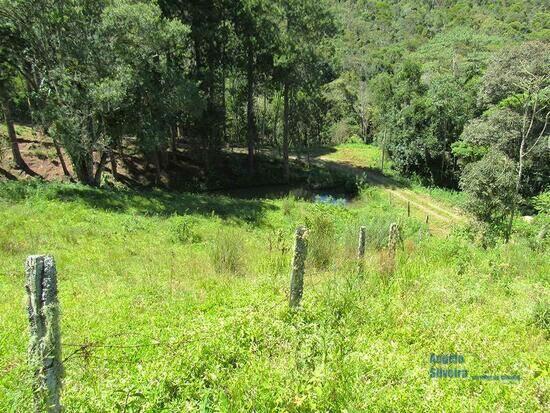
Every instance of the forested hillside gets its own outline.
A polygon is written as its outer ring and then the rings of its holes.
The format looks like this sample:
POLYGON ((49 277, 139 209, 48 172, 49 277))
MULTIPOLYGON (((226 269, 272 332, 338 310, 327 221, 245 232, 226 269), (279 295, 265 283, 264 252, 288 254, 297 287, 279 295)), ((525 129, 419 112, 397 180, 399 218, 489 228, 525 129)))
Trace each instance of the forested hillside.
POLYGON ((121 163, 128 163, 125 153, 145 161, 141 174, 149 167, 155 175, 154 183, 162 184, 164 175, 178 175, 178 182, 213 181, 227 172, 222 153, 229 147, 245 148, 248 161, 235 167, 246 177, 265 175, 282 182, 291 180, 290 153, 308 154, 312 147, 355 140, 377 143, 392 160, 395 169, 403 175, 416 177, 428 184, 463 189, 472 195, 469 210, 481 220, 495 225, 508 237, 507 223, 520 206, 527 214, 534 210, 527 199, 542 192, 549 184, 548 140, 550 33, 549 5, 539 1, 455 1, 213 0, 207 1, 1 0, 0 88, 13 165, 33 175, 20 151, 13 121, 27 124, 53 144, 63 172, 86 184, 99 186, 106 170, 116 179, 121 163), (275 171, 257 167, 257 152, 263 149, 280 155, 282 163, 275 171), (197 179, 178 158, 183 150, 202 174, 197 179), (483 192, 494 200, 487 210, 483 192))

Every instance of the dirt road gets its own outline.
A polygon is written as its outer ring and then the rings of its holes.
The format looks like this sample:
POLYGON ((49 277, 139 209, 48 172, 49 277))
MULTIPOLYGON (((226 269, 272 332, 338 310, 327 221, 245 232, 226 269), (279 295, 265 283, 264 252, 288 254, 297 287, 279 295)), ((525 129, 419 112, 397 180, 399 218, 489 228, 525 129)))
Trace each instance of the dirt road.
POLYGON ((459 209, 437 200, 426 194, 419 193, 407 188, 390 177, 384 175, 379 171, 375 169, 345 161, 337 161, 321 156, 315 160, 320 166, 328 168, 336 168, 348 172, 365 175, 368 182, 374 185, 382 187, 389 195, 388 195, 393 202, 405 208, 410 204, 411 211, 411 215, 424 220, 429 217, 430 228, 436 233, 447 234, 454 225, 467 222, 466 216, 459 209))

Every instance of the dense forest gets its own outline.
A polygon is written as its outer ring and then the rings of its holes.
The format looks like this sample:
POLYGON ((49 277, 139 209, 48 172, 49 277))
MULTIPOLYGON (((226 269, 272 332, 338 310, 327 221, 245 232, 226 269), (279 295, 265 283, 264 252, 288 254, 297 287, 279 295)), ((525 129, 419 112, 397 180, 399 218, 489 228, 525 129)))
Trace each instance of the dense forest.
POLYGON ((116 177, 118 158, 132 145, 154 169, 158 177, 173 164, 179 147, 185 146, 200 161, 206 175, 215 170, 222 152, 229 147, 245 149, 248 155, 243 173, 254 177, 258 150, 267 149, 282 157, 281 179, 289 180, 289 153, 307 153, 312 147, 354 140, 379 144, 400 174, 415 177, 426 184, 463 189, 471 194, 470 210, 483 221, 495 223, 505 234, 518 206, 529 209, 528 198, 543 192, 550 182, 548 127, 550 88, 550 9, 541 1, 431 1, 243 0, 138 1, 122 0, 2 0, 0 7, 0 93, 13 159, 18 167, 31 173, 19 151, 13 121, 30 124, 53 141, 66 174, 69 160, 79 182, 99 186, 107 164, 116 177))

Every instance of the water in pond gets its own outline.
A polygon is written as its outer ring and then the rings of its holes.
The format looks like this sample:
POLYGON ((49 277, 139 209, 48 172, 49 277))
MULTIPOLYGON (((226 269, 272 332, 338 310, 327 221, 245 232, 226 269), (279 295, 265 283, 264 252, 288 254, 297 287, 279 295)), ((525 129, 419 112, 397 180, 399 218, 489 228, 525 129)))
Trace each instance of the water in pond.
POLYGON ((325 189, 312 189, 301 186, 283 185, 270 185, 257 187, 232 189, 215 191, 215 193, 241 199, 279 199, 290 195, 294 195, 298 198, 312 202, 325 203, 337 205, 346 205, 352 201, 356 195, 345 191, 339 188, 325 189))

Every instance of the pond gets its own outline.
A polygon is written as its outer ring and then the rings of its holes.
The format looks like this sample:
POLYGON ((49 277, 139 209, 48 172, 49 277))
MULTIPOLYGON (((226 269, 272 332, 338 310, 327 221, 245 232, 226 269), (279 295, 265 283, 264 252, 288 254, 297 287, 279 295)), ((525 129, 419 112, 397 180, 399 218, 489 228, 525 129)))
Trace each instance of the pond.
POLYGON ((325 203, 340 205, 346 205, 353 201, 357 195, 346 191, 342 188, 318 189, 312 189, 302 185, 267 185, 263 186, 244 188, 230 189, 215 191, 213 193, 241 199, 278 199, 293 195, 297 198, 303 199, 310 202, 325 203))

